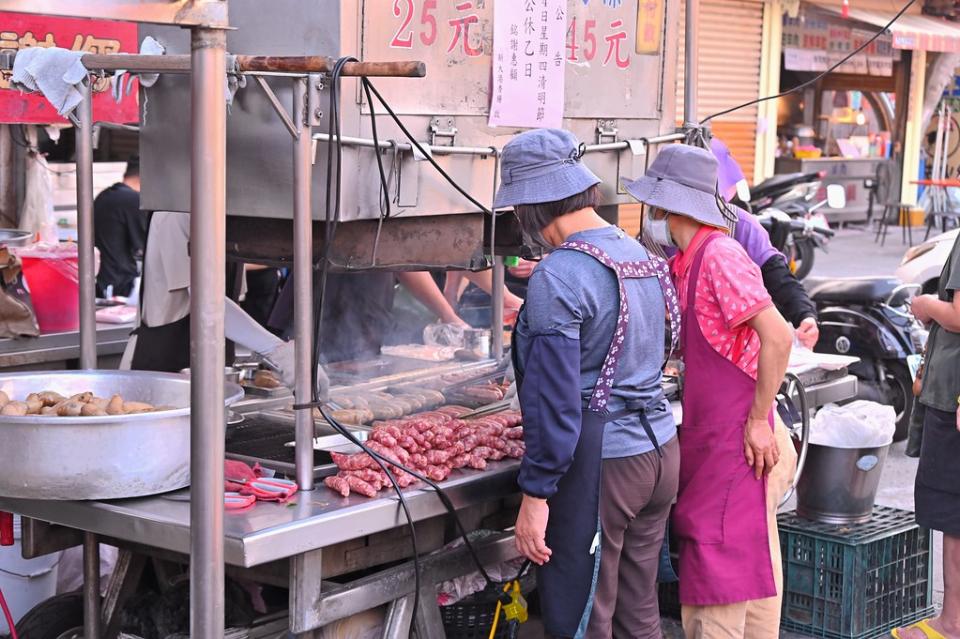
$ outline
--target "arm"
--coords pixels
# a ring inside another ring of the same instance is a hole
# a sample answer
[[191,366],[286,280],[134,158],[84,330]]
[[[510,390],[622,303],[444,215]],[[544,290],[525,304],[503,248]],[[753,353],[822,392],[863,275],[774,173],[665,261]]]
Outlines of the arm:
[[[464,277],[489,295],[492,295],[493,285],[492,269],[476,272],[465,272]],[[518,310],[522,304],[522,300],[511,292],[504,285],[504,308]]]
[[522,554],[539,565],[549,561],[551,551],[545,544],[545,533],[550,511],[546,500],[556,493],[559,481],[570,467],[580,434],[582,403],[581,396],[579,331],[582,318],[578,298],[566,285],[550,274],[543,272],[531,280],[528,296],[527,333],[518,337],[518,347],[523,367],[523,383],[518,392],[524,420],[526,452],[522,460],[518,483],[524,494],[516,526],[516,545]]
[[429,272],[423,271],[398,273],[398,280],[412,295],[438,317],[442,322],[466,326],[465,322],[458,317]]
[[793,326],[799,326],[802,321],[808,318],[816,320],[818,316],[816,308],[802,284],[790,271],[788,265],[780,254],[770,257],[761,267],[764,286],[770,294],[778,310]]
[[922,295],[914,299],[912,303],[912,310],[917,319],[926,324],[932,321],[937,323],[945,330],[955,333],[960,333],[960,295],[955,295],[953,302],[942,301],[935,295]]
[[765,473],[769,474],[779,457],[779,452],[768,419],[769,413],[782,382],[788,364],[792,342],[792,334],[790,328],[777,310],[772,307],[768,307],[748,320],[748,325],[756,331],[760,339],[757,386],[745,429],[745,454],[748,465],[754,466],[758,480]]
[[761,267],[764,286],[770,294],[777,308],[784,317],[797,328],[797,335],[801,343],[807,348],[812,349],[819,339],[819,329],[817,323],[817,311],[805,288],[789,269],[786,262],[778,252],[769,258]]

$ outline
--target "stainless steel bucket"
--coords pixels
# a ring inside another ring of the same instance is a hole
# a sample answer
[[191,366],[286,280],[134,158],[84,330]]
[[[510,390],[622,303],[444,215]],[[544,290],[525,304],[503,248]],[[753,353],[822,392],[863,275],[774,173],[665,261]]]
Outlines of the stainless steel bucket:
[[805,467],[797,486],[797,513],[804,518],[830,524],[855,524],[867,521],[871,518],[878,487],[889,446],[870,448],[839,448],[810,444]]
[[[52,390],[66,396],[89,390],[104,398],[118,392],[126,399],[176,407],[170,410],[139,414],[96,417],[0,416],[0,496],[19,498],[68,500],[75,499],[109,499],[151,495],[189,486],[190,432],[190,380],[182,375],[139,371],[59,371],[0,374],[0,389],[13,398],[22,399],[31,392]],[[243,391],[238,385],[226,383],[225,397],[227,406],[243,397]],[[209,424],[211,428],[225,429],[225,424]]]

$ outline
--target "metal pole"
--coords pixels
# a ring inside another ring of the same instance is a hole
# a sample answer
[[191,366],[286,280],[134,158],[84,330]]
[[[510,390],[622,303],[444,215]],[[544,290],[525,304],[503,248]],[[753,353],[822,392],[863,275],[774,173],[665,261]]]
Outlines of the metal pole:
[[96,306],[93,216],[93,130],[92,93],[89,79],[80,83],[82,98],[78,107],[79,127],[76,138],[77,214],[78,242],[80,367],[84,369],[95,369],[97,365],[96,338]]
[[[307,100],[308,78],[294,79],[293,101],[293,120],[297,133],[293,146],[294,208],[293,214],[294,236],[294,328],[295,350],[295,398],[300,403],[307,403],[311,395],[313,339],[312,276],[312,251],[313,245],[311,195],[312,177],[312,143],[311,128],[308,123]],[[295,457],[297,482],[300,490],[313,490],[313,470],[314,460],[313,447],[314,425],[311,410],[297,410],[295,418]]]
[[504,348],[503,334],[504,292],[504,285],[505,269],[503,260],[496,255],[496,210],[494,205],[499,177],[500,159],[499,151],[494,156],[493,189],[491,204],[490,237],[490,250],[493,263],[491,299],[491,323],[490,356],[498,361],[503,356]]
[[101,635],[100,583],[100,568],[99,545],[96,535],[90,532],[85,532],[83,544],[83,587],[84,635],[85,639],[99,639]]
[[190,573],[191,595],[191,638],[222,639],[224,635],[224,545],[223,517],[224,403],[224,343],[226,170],[226,112],[224,80],[226,33],[219,29],[196,28],[192,33],[191,111],[192,115],[191,192],[191,289],[190,312],[191,350],[191,554]]
[[684,105],[684,127],[695,127],[699,124],[697,108],[698,98],[698,58],[699,32],[699,0],[685,0],[685,62]]

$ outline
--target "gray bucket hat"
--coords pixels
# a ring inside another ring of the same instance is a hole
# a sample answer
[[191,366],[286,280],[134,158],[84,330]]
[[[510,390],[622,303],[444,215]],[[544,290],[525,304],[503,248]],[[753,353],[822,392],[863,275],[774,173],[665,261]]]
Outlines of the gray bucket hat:
[[709,150],[675,143],[662,149],[642,177],[632,181],[624,179],[621,184],[629,194],[646,205],[689,217],[703,224],[726,229],[729,223],[719,209],[717,191],[717,160]]
[[502,149],[500,169],[501,182],[495,197],[494,208],[503,208],[526,204],[538,204],[560,200],[580,193],[602,181],[580,161],[585,148],[572,133],[558,129],[539,129],[522,133],[514,138]]

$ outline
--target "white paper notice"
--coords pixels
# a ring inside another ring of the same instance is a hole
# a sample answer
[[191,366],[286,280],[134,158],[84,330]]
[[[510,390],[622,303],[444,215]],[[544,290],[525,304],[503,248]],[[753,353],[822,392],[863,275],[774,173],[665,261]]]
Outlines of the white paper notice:
[[494,7],[493,90],[491,94],[489,125],[532,128],[549,127],[557,128],[562,125],[564,102],[564,44],[566,29],[566,0],[509,0],[498,2]]

